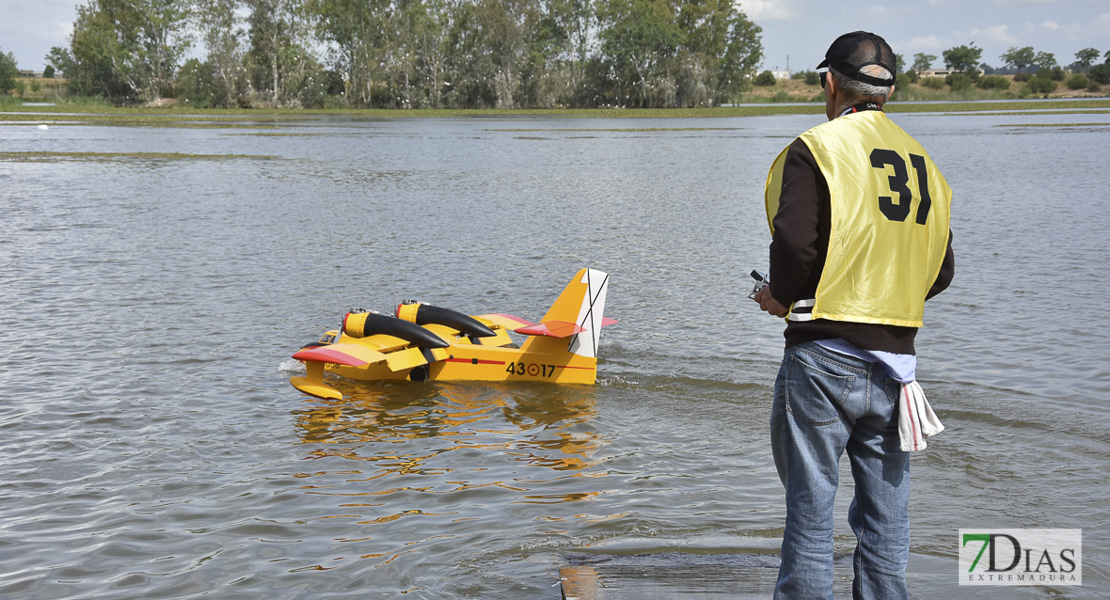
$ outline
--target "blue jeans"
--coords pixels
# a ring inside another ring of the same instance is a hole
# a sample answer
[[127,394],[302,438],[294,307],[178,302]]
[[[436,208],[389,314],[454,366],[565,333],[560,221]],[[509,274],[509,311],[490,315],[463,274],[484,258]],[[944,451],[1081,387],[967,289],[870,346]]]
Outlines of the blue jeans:
[[833,598],[833,504],[838,485],[839,457],[847,449],[856,490],[847,519],[857,538],[854,560],[853,598],[893,600],[908,598],[905,576],[909,547],[909,453],[900,450],[897,423],[898,382],[888,377],[883,365],[832,352],[815,343],[806,343],[787,348],[775,385],[770,427],[774,461],[785,488],[787,512],[780,567],[774,599]]

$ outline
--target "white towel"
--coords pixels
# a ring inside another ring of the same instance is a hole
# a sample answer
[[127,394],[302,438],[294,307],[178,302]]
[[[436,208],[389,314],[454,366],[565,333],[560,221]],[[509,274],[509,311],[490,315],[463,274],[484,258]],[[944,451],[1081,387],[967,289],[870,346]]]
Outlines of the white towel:
[[945,429],[929,404],[921,387],[917,382],[913,381],[902,386],[902,392],[899,404],[899,422],[900,446],[902,451],[913,451],[924,450],[927,446],[925,439],[939,433]]

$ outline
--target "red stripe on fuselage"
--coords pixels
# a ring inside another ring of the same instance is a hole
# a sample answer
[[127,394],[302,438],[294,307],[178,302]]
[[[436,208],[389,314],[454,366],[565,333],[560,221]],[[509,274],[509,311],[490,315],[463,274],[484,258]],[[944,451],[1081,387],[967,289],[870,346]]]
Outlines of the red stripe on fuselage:
[[475,364],[486,364],[503,365],[507,363],[505,361],[489,360],[478,359],[456,358],[452,357],[444,360],[448,362]]
[[[463,363],[470,364],[481,364],[502,365],[509,364],[505,361],[460,358],[452,357],[445,359],[445,362]],[[554,368],[569,369],[594,370],[594,367],[587,367],[564,365],[553,365]]]

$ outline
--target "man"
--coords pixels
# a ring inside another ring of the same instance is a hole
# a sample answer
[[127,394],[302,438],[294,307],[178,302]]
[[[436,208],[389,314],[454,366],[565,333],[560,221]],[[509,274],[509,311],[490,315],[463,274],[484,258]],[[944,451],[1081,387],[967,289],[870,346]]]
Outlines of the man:
[[925,300],[948,287],[953,271],[949,224],[950,188],[922,147],[881,111],[894,89],[896,58],[888,44],[878,35],[861,31],[843,35],[832,44],[818,69],[823,81],[828,121],[802,134],[778,156],[768,177],[766,197],[771,234],[769,285],[754,296],[763,311],[787,319],[785,355],[775,384],[771,421],[772,453],[786,493],[787,515],[775,598],[833,598],[833,506],[840,454],[847,451],[856,488],[847,519],[858,539],[854,557],[854,598],[907,599],[905,571],[909,550],[909,452],[925,445],[918,419],[925,420],[925,435],[941,429],[915,382],[914,336],[922,323]]

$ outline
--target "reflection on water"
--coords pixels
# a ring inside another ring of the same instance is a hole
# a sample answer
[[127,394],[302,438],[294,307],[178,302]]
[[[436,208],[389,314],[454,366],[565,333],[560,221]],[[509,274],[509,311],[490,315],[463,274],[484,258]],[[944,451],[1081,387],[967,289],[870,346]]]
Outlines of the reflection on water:
[[[372,496],[396,492],[388,481],[403,476],[425,476],[427,480],[406,486],[407,491],[448,494],[495,485],[520,494],[515,502],[542,503],[584,500],[596,492],[529,493],[529,485],[548,476],[530,471],[535,466],[559,472],[579,471],[597,463],[594,456],[604,441],[587,425],[594,413],[594,388],[587,386],[535,386],[427,383],[361,388],[349,382],[342,400],[306,399],[307,407],[294,412],[302,443],[314,447],[305,459],[341,458],[350,462],[347,470],[297,474],[307,480],[304,488],[318,494],[349,495],[349,484],[379,481],[384,488],[356,493]],[[500,456],[509,469],[474,468],[500,461],[487,455]],[[385,519],[392,520],[410,512],[406,511]],[[344,477],[340,484],[333,480],[337,475]]]
[[588,500],[600,494],[595,477],[584,472],[598,463],[598,453],[605,443],[594,427],[596,388],[592,386],[518,385],[495,383],[441,383],[365,384],[339,381],[345,396],[342,400],[307,399],[293,414],[304,461],[316,466],[295,474],[306,497],[330,499],[332,504],[315,502],[315,522],[349,524],[332,535],[339,547],[327,562],[303,566],[300,570],[329,570],[356,563],[374,570],[390,569],[401,556],[412,564],[442,561],[441,547],[472,547],[527,513],[532,521],[552,524],[572,520],[596,521],[611,518],[578,511],[529,509]]

